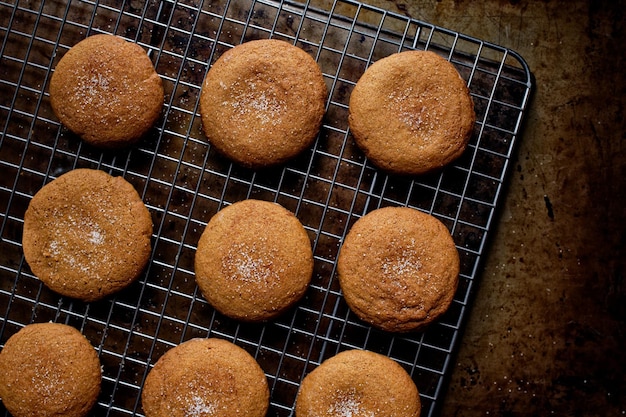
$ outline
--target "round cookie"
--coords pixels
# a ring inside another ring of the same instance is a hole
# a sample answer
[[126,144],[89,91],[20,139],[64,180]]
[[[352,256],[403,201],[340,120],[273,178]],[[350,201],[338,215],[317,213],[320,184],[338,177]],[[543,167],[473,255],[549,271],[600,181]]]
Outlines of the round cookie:
[[358,81],[351,94],[349,104],[349,125],[356,142],[373,164],[386,171],[398,174],[422,174],[443,167],[459,157],[463,153],[472,134],[475,117],[473,103],[466,84],[452,64],[436,54],[428,51],[407,51],[391,55],[376,62],[369,67]]
[[211,218],[199,241],[195,258],[196,281],[203,295],[216,310],[232,318],[244,321],[262,321],[276,317],[301,298],[307,289],[313,273],[313,258],[310,240],[306,231],[295,215],[276,203],[249,199],[238,202],[224,208]]
[[224,53],[212,66],[205,78],[200,99],[200,107],[203,129],[209,140],[220,153],[243,166],[257,168],[282,163],[295,156],[311,145],[318,133],[325,110],[327,91],[321,70],[313,58],[300,48],[280,40],[257,40],[238,45]]
[[72,47],[59,61],[51,77],[49,90],[52,109],[59,119],[65,126],[91,144],[101,148],[117,148],[129,145],[139,140],[149,129],[160,115],[164,99],[164,92],[161,79],[155,70],[144,49],[138,45],[113,35],[101,34],[88,37]]
[[101,365],[95,350],[86,338],[77,330],[70,326],[56,323],[29,324],[9,338],[0,354],[0,397],[7,410],[15,417],[51,416],[81,417],[87,415],[96,402],[101,387]]
[[415,209],[403,207],[387,207],[372,211],[357,221],[350,230],[343,243],[337,260],[338,277],[345,300],[353,312],[363,320],[380,329],[391,332],[407,332],[421,329],[439,317],[447,310],[453,299],[458,283],[460,264],[459,255],[448,229],[434,217]]
[[103,171],[88,169],[77,169],[62,175],[39,190],[31,201],[25,213],[22,243],[25,257],[33,273],[49,288],[62,295],[87,301],[95,301],[126,287],[140,275],[147,263],[151,252],[152,221],[150,213],[131,184],[121,177],[113,177]]
[[169,350],[157,362],[146,378],[141,397],[145,417],[231,416],[252,417],[265,417],[269,404],[269,389],[264,372],[255,360],[248,352],[234,344],[225,340],[211,338],[207,339],[192,339]]
[[349,350],[340,353],[324,362],[304,378],[297,396],[295,415],[299,417],[375,416],[380,417],[400,416],[405,417],[419,417],[421,408],[418,390],[408,373],[396,362],[385,356],[365,350]]

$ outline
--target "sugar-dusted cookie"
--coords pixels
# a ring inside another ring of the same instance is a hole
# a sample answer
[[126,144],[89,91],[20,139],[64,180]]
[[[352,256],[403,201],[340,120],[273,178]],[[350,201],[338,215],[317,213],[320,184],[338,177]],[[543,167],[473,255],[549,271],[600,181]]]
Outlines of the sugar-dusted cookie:
[[231,416],[250,417],[265,417],[269,404],[269,390],[265,373],[252,356],[242,348],[228,341],[215,338],[192,339],[173,348],[164,354],[157,362],[146,378],[141,397],[143,409],[147,417]]
[[29,324],[9,338],[0,354],[0,397],[7,410],[15,417],[50,416],[80,417],[86,416],[95,404],[100,391],[101,381],[101,365],[95,350],[87,339],[76,329],[67,325],[55,323]]
[[100,34],[88,37],[75,45],[63,56],[56,66],[50,81],[50,98],[53,111],[64,125],[92,145],[103,148],[117,148],[129,145],[139,140],[157,120],[163,107],[164,91],[161,81],[144,49],[138,45],[117,36],[106,34]]
[[359,79],[350,96],[349,109],[349,125],[356,142],[373,164],[386,171],[398,174],[422,174],[445,166],[460,156],[465,150],[472,133],[475,117],[473,102],[465,82],[451,63],[434,53],[426,51],[406,51],[391,55],[372,64]]
[[313,270],[313,258],[310,240],[306,231],[295,215],[276,203],[250,199],[235,203],[222,209],[210,220],[199,241],[195,258],[195,268],[196,280],[203,295],[220,312],[232,318],[244,321],[262,321],[276,317],[301,298],[307,289]]
[[434,217],[415,209],[403,207],[387,207],[372,211],[355,222],[344,241],[338,257],[338,278],[347,304],[361,319],[382,330],[393,332],[407,332],[420,329],[438,318],[447,310],[453,299],[458,283],[460,264],[459,255],[448,229]]
[[348,416],[383,417],[419,417],[421,410],[418,390],[408,373],[396,362],[385,356],[365,350],[349,350],[340,353],[324,362],[304,378],[297,396],[295,413],[297,417],[344,417]]
[[276,40],[256,40],[239,45],[226,52],[216,61],[208,72],[203,84],[200,102],[203,129],[212,145],[225,156],[244,166],[256,168],[282,163],[295,156],[311,145],[318,133],[325,110],[327,90],[321,71],[314,59],[303,50],[284,41]]
[[151,250],[152,219],[149,212],[133,186],[121,177],[114,177],[102,171],[89,169],[76,169],[62,175],[46,185],[34,195],[25,213],[22,245],[26,260],[32,271],[47,287],[60,294],[86,301],[98,300],[127,286],[137,278],[147,264]]

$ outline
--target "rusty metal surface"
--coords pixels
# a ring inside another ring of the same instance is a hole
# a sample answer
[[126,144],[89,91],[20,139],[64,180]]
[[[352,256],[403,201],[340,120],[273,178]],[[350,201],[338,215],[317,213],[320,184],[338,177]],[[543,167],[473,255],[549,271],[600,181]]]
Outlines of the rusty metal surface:
[[530,415],[617,416],[626,414],[626,361],[622,353],[626,344],[626,258],[624,254],[626,230],[626,155],[625,138],[626,78],[623,70],[626,57],[626,1],[580,0],[435,0],[403,1],[369,0],[372,4],[459,31],[514,49],[524,56],[535,77],[535,89],[505,199],[481,275],[479,287],[453,369],[442,412],[445,416],[521,416]]

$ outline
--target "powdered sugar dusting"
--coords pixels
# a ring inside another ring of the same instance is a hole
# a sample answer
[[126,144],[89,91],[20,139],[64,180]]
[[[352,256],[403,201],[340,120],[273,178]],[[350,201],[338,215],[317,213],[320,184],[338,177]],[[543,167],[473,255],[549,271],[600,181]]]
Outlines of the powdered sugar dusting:
[[248,245],[244,243],[238,243],[232,245],[222,261],[222,267],[228,277],[234,280],[250,283],[271,283],[277,276],[277,272],[275,269],[271,254],[268,254],[266,250],[259,250],[256,245]]
[[61,244],[56,240],[53,240],[49,242],[48,251],[44,252],[44,256],[57,257],[60,253],[60,248]]
[[245,281],[261,282],[267,280],[271,274],[270,268],[271,266],[271,261],[255,257],[248,253],[241,253],[240,261],[236,265],[236,272],[239,277]]
[[104,241],[104,232],[96,225],[94,225],[94,229],[89,231],[88,234],[88,241],[95,245],[101,245]]
[[433,285],[432,274],[425,266],[429,261],[429,256],[422,251],[416,244],[415,239],[411,239],[409,243],[403,243],[392,241],[390,254],[383,258],[381,266],[381,273],[384,280],[399,292],[395,295],[405,304],[412,299],[416,307],[423,308],[423,299],[434,296],[440,293],[440,289],[435,285]]
[[238,80],[233,86],[234,90],[240,92],[231,99],[233,100],[224,102],[223,105],[230,105],[239,115],[247,117],[252,117],[256,119],[263,125],[269,124],[275,126],[281,122],[281,115],[285,112],[286,106],[285,101],[278,98],[272,88],[260,87],[253,81],[249,81],[243,85]]
[[381,266],[384,277],[395,278],[403,276],[416,276],[422,268],[422,260],[415,248],[415,240],[412,238],[410,246],[399,249],[394,256],[385,258]]
[[42,397],[44,404],[50,401],[54,401],[54,397],[60,395],[64,390],[64,381],[55,369],[51,369],[51,364],[42,360],[37,362],[35,366],[36,372],[36,376],[33,376],[32,381],[32,385],[36,390],[38,394]]
[[[83,117],[99,117],[99,123],[106,125],[122,123],[127,120],[135,118],[145,111],[144,102],[136,97],[141,97],[144,84],[133,80],[133,74],[127,74],[116,71],[106,65],[102,64],[93,69],[80,67],[76,69],[74,78],[75,82],[71,98],[75,100],[74,107],[82,110]],[[120,112],[120,108],[125,109]]]
[[81,104],[91,106],[95,106],[100,107],[106,105],[108,100],[111,100],[114,96],[111,92],[112,88],[111,71],[101,67],[98,72],[89,71],[85,68],[77,68],[75,77],[76,83],[74,89],[74,95],[79,99]]
[[341,398],[330,405],[328,412],[330,414],[337,417],[375,417],[375,413],[364,408],[360,400],[356,396],[354,392],[350,392],[345,397]]
[[[67,216],[58,218],[56,226],[58,231],[55,235],[63,237],[63,239],[52,239],[43,255],[54,258],[62,265],[67,268],[84,273],[91,273],[98,277],[97,271],[100,265],[109,261],[109,257],[108,252],[101,249],[106,241],[106,234],[104,230],[100,228],[98,224],[88,217],[76,217],[72,215],[65,215]],[[83,249],[78,250],[78,244],[82,245]]]
[[[428,131],[435,130],[440,123],[440,120],[443,114],[439,104],[440,100],[439,96],[436,92],[426,99],[424,93],[414,91],[412,86],[400,91],[392,90],[388,97],[388,109],[397,114],[400,121],[406,125],[412,131]],[[424,139],[429,138],[424,135]]]
[[194,395],[190,400],[184,415],[187,417],[206,417],[214,415],[217,407],[213,404],[207,401],[207,399],[199,396],[200,395]]
[[115,219],[109,212],[108,203],[100,198],[100,204],[96,213],[89,214],[84,212],[79,208],[84,204],[83,200],[94,199],[98,201],[97,197],[90,195],[83,195],[80,200],[80,204],[56,208],[49,224],[51,238],[43,249],[43,255],[54,261],[57,266],[57,272],[61,273],[68,270],[79,272],[98,279],[102,270],[102,265],[108,265],[116,260],[111,258],[110,251],[107,246],[113,242],[101,223],[105,219]]

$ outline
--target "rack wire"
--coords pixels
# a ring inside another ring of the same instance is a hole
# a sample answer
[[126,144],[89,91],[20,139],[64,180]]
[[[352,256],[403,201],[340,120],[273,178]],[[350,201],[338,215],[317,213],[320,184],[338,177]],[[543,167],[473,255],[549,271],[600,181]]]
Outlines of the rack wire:
[[[532,86],[531,75],[523,59],[513,51],[436,26],[349,0],[312,0],[304,4],[283,0],[219,0],[81,1],[51,0],[47,1],[0,1],[0,334],[0,345],[27,323],[51,321],[66,323],[78,328],[96,348],[104,369],[102,390],[93,414],[99,416],[143,415],[139,396],[147,373],[163,352],[193,337],[218,337],[230,340],[250,352],[264,369],[271,389],[270,416],[292,416],[297,391],[302,378],[324,360],[345,349],[358,348],[383,353],[404,366],[419,388],[425,417],[437,414],[455,353],[494,222]],[[24,211],[33,195],[44,185],[68,170],[86,166],[124,177],[135,186],[151,212],[154,221],[153,250],[148,268],[138,281],[115,296],[89,304],[56,295],[41,284],[24,261],[21,244]],[[284,166],[256,171],[235,166],[216,154],[201,132],[198,105],[201,83],[209,67],[223,52],[237,44],[257,38],[280,38],[301,47],[318,61],[329,89],[326,117],[315,145]],[[440,172],[416,177],[389,176],[375,169],[354,144],[347,125],[348,96],[359,77],[371,62],[395,52],[413,49],[431,49],[451,61],[468,84],[478,113],[473,137],[464,156]],[[385,205],[414,207],[438,217],[450,230],[461,256],[460,284],[452,306],[441,320],[420,333],[396,336],[370,328],[352,314],[342,298],[335,271],[337,252],[350,226],[366,212]],[[215,312],[200,294],[194,282],[193,260],[197,242],[210,217],[224,206],[249,197],[278,202],[295,213],[308,231],[314,248],[315,270],[309,290],[295,308],[265,325],[238,323]],[[147,51],[164,83],[166,98],[161,119],[144,140],[130,149],[106,153],[85,144],[60,124],[49,107],[48,82],[59,59],[77,42],[96,33],[114,33],[137,43]]]

